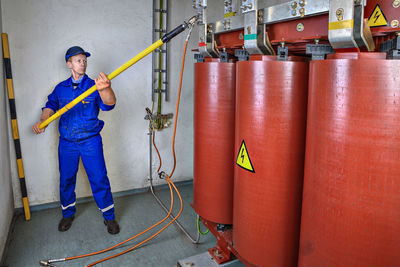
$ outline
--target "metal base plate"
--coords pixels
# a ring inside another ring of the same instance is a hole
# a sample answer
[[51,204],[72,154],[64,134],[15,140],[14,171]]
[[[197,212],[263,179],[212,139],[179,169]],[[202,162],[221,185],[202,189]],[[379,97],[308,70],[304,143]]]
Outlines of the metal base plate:
[[205,252],[200,254],[189,257],[178,261],[177,264],[178,267],[244,267],[244,265],[237,259],[221,264],[218,264],[211,256],[208,252]]

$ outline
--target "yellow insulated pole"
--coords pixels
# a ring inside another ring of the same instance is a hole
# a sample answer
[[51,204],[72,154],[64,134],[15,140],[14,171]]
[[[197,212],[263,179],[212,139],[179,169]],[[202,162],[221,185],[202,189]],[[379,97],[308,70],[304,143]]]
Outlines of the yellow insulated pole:
[[[192,27],[198,18],[197,16],[193,16],[187,23],[185,22],[166,34],[160,39],[148,47],[107,76],[109,80],[111,80],[140,60],[161,46],[166,43],[178,34],[185,30],[189,25]],[[94,85],[72,101],[63,107],[50,117],[39,125],[39,128],[42,129],[43,128],[62,115],[72,108],[81,101],[88,96],[97,90],[96,84]]]
[[24,170],[23,166],[21,149],[20,144],[18,127],[14,94],[11,66],[9,49],[8,36],[6,33],[2,33],[3,60],[4,61],[6,76],[6,82],[8,91],[9,105],[10,110],[11,122],[13,136],[16,155],[18,174],[19,176],[21,192],[25,217],[26,220],[30,220],[31,216],[30,211],[24,174]]
[[[114,71],[107,76],[109,80],[111,80],[140,60],[152,52],[156,49],[165,43],[160,39],[154,43],[141,52]],[[56,119],[65,113],[88,96],[97,90],[96,84],[94,85],[62,108],[46,120],[39,125],[39,128],[42,129]]]

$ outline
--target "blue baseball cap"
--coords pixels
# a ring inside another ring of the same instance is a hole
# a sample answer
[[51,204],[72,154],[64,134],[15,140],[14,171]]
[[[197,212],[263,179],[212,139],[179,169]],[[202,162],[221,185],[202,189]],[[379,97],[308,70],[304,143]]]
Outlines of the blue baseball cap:
[[86,55],[86,57],[90,57],[90,53],[83,50],[81,47],[77,46],[72,46],[74,47],[70,47],[67,51],[65,57],[66,62],[67,62],[69,58],[75,55],[82,54]]

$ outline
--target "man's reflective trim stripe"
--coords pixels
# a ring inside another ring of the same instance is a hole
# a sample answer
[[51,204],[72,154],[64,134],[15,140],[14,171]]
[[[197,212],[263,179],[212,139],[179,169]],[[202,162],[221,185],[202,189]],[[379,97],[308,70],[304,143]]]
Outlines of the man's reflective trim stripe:
[[63,210],[68,209],[70,207],[71,207],[75,206],[76,202],[75,202],[71,204],[70,204],[65,207],[62,205],[61,206]]
[[100,209],[103,213],[113,208],[114,208],[114,204],[111,205],[103,209]]

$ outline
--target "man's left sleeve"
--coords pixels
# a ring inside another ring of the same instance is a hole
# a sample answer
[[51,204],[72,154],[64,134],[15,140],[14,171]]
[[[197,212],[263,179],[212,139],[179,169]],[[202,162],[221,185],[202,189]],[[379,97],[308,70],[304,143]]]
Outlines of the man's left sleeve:
[[115,106],[115,104],[111,105],[108,105],[104,104],[100,96],[99,97],[99,106],[102,111],[108,111],[112,110]]

